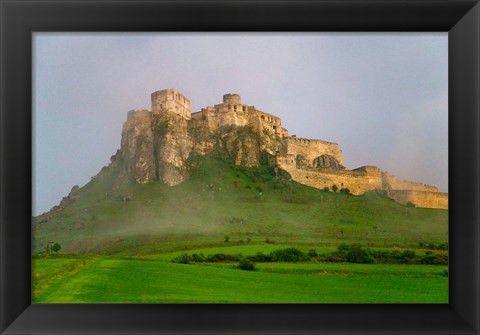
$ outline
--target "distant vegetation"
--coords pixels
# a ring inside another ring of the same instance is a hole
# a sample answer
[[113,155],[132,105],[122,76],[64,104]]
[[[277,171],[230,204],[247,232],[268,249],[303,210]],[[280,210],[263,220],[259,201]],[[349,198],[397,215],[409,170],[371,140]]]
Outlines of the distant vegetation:
[[236,262],[247,259],[253,262],[332,262],[336,263],[341,262],[370,264],[374,263],[391,264],[419,264],[442,265],[448,265],[448,258],[446,253],[435,253],[431,251],[426,251],[421,255],[417,255],[414,250],[377,250],[363,247],[357,244],[348,245],[346,244],[340,244],[335,251],[319,254],[314,248],[305,253],[298,249],[293,247],[277,249],[267,254],[260,252],[254,255],[246,256],[245,257],[241,254],[223,254],[219,253],[206,256],[203,254],[192,254],[184,253],[172,259],[172,262],[186,264],[199,263],[232,262]]

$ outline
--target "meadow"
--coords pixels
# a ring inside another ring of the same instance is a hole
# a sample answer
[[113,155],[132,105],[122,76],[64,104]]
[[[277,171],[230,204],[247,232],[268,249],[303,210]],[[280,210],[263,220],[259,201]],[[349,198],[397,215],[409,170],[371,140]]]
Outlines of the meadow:
[[[191,157],[191,179],[171,188],[160,184],[140,185],[123,181],[111,171],[104,169],[79,191],[79,199],[59,211],[45,213],[33,219],[32,228],[33,234],[32,301],[38,303],[50,302],[177,303],[448,303],[448,211],[438,209],[408,208],[388,199],[384,192],[371,192],[361,196],[322,191],[299,184],[265,165],[258,169],[249,169],[237,166],[222,156],[208,158]],[[255,271],[240,270],[238,261],[174,262],[183,255],[239,255],[243,258],[253,257],[259,253],[267,254],[286,248],[294,248],[305,254],[313,250],[320,255],[334,254],[342,244],[357,244],[372,254],[414,252],[414,258],[385,265],[381,258],[372,260],[372,264],[352,263],[341,257],[314,257],[296,262],[271,262],[255,261]],[[44,254],[50,240],[60,243],[63,249],[56,255]]]
[[89,256],[54,259],[33,259],[34,277],[32,302],[79,303],[338,303],[448,303],[448,279],[446,275],[447,266],[429,265],[327,263],[258,263],[256,271],[245,271],[238,269],[237,265],[229,263],[179,264],[164,260],[155,255],[142,259],[125,259],[102,256]]

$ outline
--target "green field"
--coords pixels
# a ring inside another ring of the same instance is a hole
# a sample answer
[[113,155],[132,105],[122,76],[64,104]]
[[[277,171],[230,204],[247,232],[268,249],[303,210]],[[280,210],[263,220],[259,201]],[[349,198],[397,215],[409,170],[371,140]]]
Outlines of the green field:
[[444,274],[447,266],[361,264],[301,263],[272,263],[259,265],[257,271],[241,271],[232,264],[211,264],[205,265],[177,264],[161,261],[111,259],[104,257],[94,257],[77,259],[35,259],[33,265],[37,278],[34,288],[33,302],[122,303],[256,303],[448,303],[448,279]]
[[[168,187],[159,183],[140,185],[119,180],[117,172],[105,169],[79,190],[79,198],[61,210],[53,211],[34,218],[32,223],[34,256],[33,265],[33,302],[188,302],[207,303],[214,302],[299,303],[448,303],[448,273],[446,265],[426,265],[417,262],[430,251],[445,257],[448,238],[448,210],[407,208],[389,199],[381,192],[372,192],[359,196],[320,191],[297,183],[265,166],[259,169],[249,169],[233,165],[228,159],[219,156],[208,159],[193,157],[189,180],[175,187]],[[203,262],[196,264],[179,264],[171,261],[185,253],[220,254],[252,256],[259,252],[266,254],[292,246],[305,253],[312,249],[321,254],[333,253],[341,243],[356,243],[371,250],[403,251],[408,249],[416,252],[417,264],[371,264],[335,263],[314,259],[297,263],[273,262],[258,262],[256,271],[238,270],[238,263]],[[51,239],[63,245],[60,255],[52,256],[41,255]],[[123,201],[125,195],[131,196],[131,201]]]

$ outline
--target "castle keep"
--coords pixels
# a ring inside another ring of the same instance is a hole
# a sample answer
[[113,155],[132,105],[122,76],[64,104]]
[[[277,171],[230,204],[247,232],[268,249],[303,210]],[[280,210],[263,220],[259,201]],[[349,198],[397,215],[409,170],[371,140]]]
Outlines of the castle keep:
[[402,204],[413,203],[416,207],[437,208],[448,208],[448,194],[439,192],[435,186],[409,181],[402,181],[375,166],[365,166],[350,170],[343,165],[343,154],[338,144],[321,140],[302,138],[288,135],[288,130],[282,127],[280,118],[257,109],[253,106],[243,104],[239,94],[225,94],[221,104],[203,108],[199,111],[192,113],[190,107],[190,100],[175,89],[164,89],[151,94],[152,110],[137,110],[128,112],[122,131],[121,149],[112,158],[112,165],[118,165],[120,161],[126,162],[125,171],[136,183],[150,183],[157,180],[169,185],[176,185],[188,178],[187,159],[192,152],[201,155],[207,154],[217,147],[223,148],[236,164],[248,167],[259,167],[261,158],[266,158],[270,164],[288,172],[293,180],[306,185],[320,189],[327,187],[331,190],[334,185],[339,189],[348,188],[352,194],[360,195],[373,190],[386,190],[389,197]]

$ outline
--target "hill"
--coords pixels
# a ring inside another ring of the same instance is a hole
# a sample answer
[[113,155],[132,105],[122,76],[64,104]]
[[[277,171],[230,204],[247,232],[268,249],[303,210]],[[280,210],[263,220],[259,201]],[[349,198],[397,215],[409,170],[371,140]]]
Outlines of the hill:
[[192,249],[205,246],[264,243],[315,246],[335,246],[342,242],[357,242],[374,247],[417,247],[423,243],[442,244],[448,241],[448,210],[407,207],[399,204],[388,198],[384,191],[374,191],[358,196],[321,190],[296,183],[285,171],[271,166],[263,160],[258,168],[249,168],[237,165],[224,151],[215,151],[201,157],[192,153],[185,163],[190,178],[175,186],[168,186],[159,181],[147,184],[139,184],[126,178],[119,178],[120,170],[105,168],[87,184],[80,188],[74,187],[70,195],[63,200],[63,205],[33,219],[33,253],[41,253],[49,241],[59,242],[63,248],[61,252],[133,255]]

